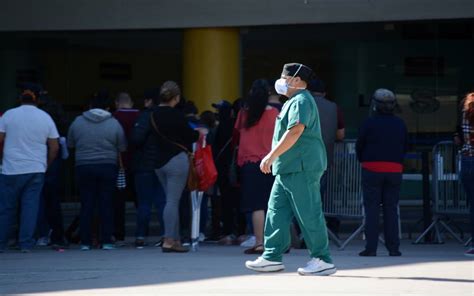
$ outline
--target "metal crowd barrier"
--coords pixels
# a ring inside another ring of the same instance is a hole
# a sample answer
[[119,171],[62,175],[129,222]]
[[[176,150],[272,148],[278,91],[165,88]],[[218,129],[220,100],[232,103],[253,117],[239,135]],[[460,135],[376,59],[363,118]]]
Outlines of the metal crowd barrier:
[[[324,215],[328,217],[336,217],[342,219],[360,220],[360,224],[354,232],[345,240],[340,239],[328,228],[328,234],[331,240],[342,250],[357,236],[363,233],[365,225],[365,216],[363,206],[363,194],[361,180],[362,173],[360,164],[357,159],[355,146],[357,140],[344,140],[346,141],[336,143],[334,147],[334,157],[332,165],[328,170],[327,190],[325,194],[322,198],[322,204]],[[401,239],[401,230],[400,211],[398,207],[399,236]],[[379,242],[386,244],[383,238],[379,236]]]
[[[199,247],[200,222],[201,210],[201,205],[203,197],[204,192],[196,190],[195,191],[191,191],[189,197],[190,197],[191,209],[191,251],[197,251]],[[197,148],[197,143],[193,143],[193,154]],[[203,147],[206,145],[204,139]]]
[[326,194],[322,198],[323,211],[325,216],[349,219],[356,219],[361,221],[359,227],[345,240],[341,240],[328,228],[328,235],[342,251],[347,245],[347,244],[363,231],[364,227],[363,197],[361,183],[361,169],[360,164],[357,159],[355,147],[356,140],[344,140],[346,141],[336,143],[334,147],[334,158],[331,167],[328,169]]
[[460,216],[469,215],[469,204],[465,193],[459,178],[459,174],[461,167],[460,157],[454,144],[450,141],[444,141],[434,145],[432,155],[433,159],[432,178],[432,198],[433,220],[429,227],[416,239],[414,243],[419,243],[433,228],[435,232],[435,238],[438,243],[443,243],[441,229],[443,229],[450,233],[458,242],[463,243],[461,238],[446,221],[448,221],[454,216]]
[[191,251],[197,251],[199,246],[200,223],[201,209],[201,205],[204,192],[200,191],[190,191],[191,209],[191,246]]

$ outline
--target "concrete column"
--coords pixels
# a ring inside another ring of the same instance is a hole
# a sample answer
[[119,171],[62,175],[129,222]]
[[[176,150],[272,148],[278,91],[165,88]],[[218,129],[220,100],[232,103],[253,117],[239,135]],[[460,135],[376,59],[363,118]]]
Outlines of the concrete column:
[[201,112],[207,109],[212,109],[211,104],[221,99],[232,101],[240,96],[241,77],[240,73],[241,69],[240,56],[240,41],[239,30],[236,28],[204,28],[202,29],[189,29],[184,31],[183,54],[183,93],[186,98],[193,101]]

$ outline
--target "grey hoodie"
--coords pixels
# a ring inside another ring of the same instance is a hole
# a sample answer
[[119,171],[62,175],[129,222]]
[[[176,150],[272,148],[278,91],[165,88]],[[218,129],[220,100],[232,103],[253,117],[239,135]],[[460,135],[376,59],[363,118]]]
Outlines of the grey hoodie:
[[68,147],[75,148],[76,166],[95,164],[118,164],[118,151],[122,152],[126,150],[126,140],[123,129],[117,120],[113,118],[110,112],[100,109],[91,109],[76,118],[69,128],[68,135]]

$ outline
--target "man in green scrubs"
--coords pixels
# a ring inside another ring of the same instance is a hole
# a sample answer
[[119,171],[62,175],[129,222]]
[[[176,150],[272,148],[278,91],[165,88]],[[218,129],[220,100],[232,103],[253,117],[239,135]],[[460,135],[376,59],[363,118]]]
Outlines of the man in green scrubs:
[[289,98],[277,119],[274,132],[272,150],[262,161],[260,167],[263,173],[272,173],[276,176],[269,201],[265,226],[264,251],[262,256],[253,261],[247,261],[245,265],[249,269],[262,272],[279,271],[284,269],[282,262],[282,253],[289,248],[291,240],[290,235],[290,225],[292,218],[296,217],[305,239],[311,258],[306,266],[298,269],[299,275],[329,275],[335,273],[336,269],[329,254],[327,231],[324,216],[322,212],[320,190],[320,178],[326,169],[327,163],[325,147],[322,139],[318,111],[314,98],[306,88],[313,74],[312,70],[307,66],[297,63],[284,64],[281,78],[275,82],[275,90],[280,94],[285,95]]

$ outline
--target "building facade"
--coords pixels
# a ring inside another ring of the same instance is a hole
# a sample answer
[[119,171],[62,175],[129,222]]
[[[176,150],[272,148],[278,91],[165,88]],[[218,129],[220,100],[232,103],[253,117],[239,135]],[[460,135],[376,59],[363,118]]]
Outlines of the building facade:
[[201,112],[211,108],[211,103],[221,99],[234,100],[245,95],[255,78],[277,79],[284,62],[300,62],[309,65],[328,86],[328,97],[335,100],[345,113],[347,137],[355,138],[359,124],[368,114],[371,94],[377,87],[391,88],[397,95],[400,106],[398,113],[407,123],[414,144],[430,144],[450,136],[455,129],[459,110],[459,101],[466,92],[474,88],[474,0],[377,0],[297,0],[293,1],[165,0],[40,1],[16,0],[1,4],[0,17],[0,112],[11,107],[16,103],[17,83],[27,80],[40,81],[54,98],[61,102],[72,118],[83,109],[88,98],[100,88],[108,88],[111,92],[128,91],[139,104],[144,89],[158,86],[167,79],[181,83],[186,98],[195,102]]

